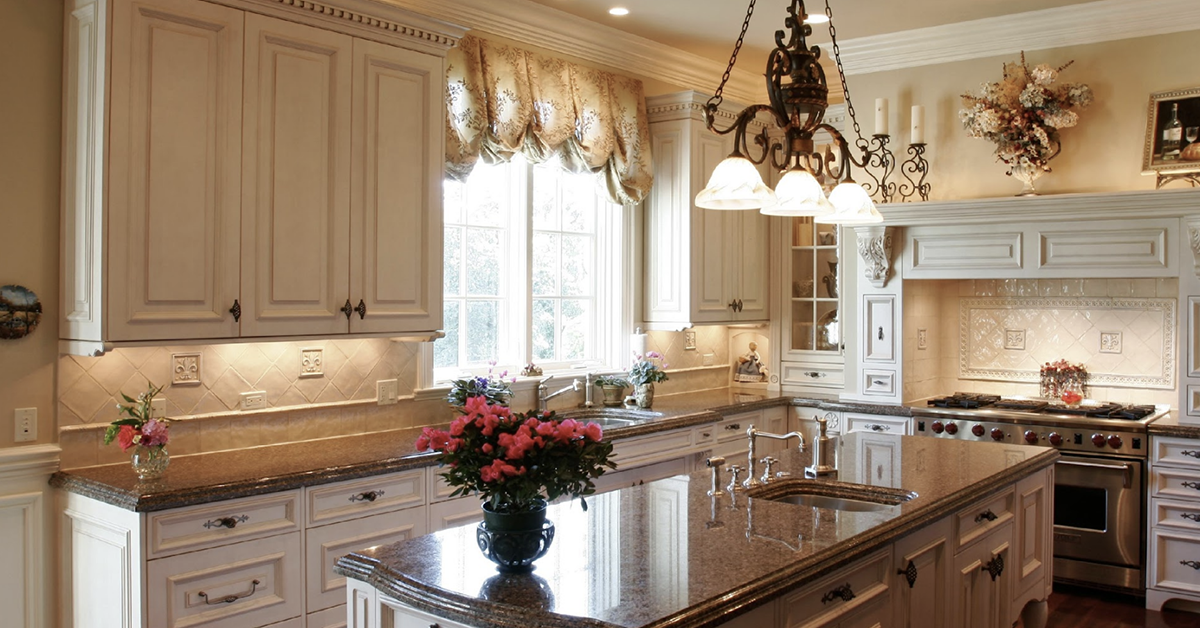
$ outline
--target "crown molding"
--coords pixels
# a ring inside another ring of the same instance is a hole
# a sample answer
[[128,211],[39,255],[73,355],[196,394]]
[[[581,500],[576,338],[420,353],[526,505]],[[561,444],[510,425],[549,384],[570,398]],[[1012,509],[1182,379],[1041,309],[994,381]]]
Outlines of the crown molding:
[[1003,55],[1025,51],[1050,49],[1200,29],[1200,3],[1195,0],[1101,0],[1099,1],[861,38],[839,41],[846,74],[864,74]]
[[887,226],[928,226],[954,224],[982,224],[1003,221],[1012,223],[1063,220],[1077,220],[1082,216],[1092,219],[1129,219],[1174,218],[1200,214],[1200,189],[1185,189],[1137,191],[1108,193],[1056,194],[1028,197],[1008,197],[926,202],[881,204],[878,208]]

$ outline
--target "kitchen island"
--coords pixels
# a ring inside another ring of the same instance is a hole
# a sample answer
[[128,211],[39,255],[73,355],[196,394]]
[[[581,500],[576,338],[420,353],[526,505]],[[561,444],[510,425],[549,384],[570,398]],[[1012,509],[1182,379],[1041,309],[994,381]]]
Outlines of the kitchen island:
[[[852,432],[838,439],[839,483],[802,480],[808,454],[788,449],[775,467],[793,475],[753,491],[709,496],[710,478],[704,472],[676,476],[591,497],[586,512],[573,502],[553,505],[548,516],[557,525],[554,542],[531,575],[499,575],[476,547],[475,525],[461,526],[390,545],[367,548],[340,558],[334,570],[348,577],[348,624],[349,628],[421,626],[497,628],[548,627],[870,626],[881,625],[957,626],[1010,626],[1021,613],[1028,628],[1043,625],[1051,580],[1051,517],[1055,451],[1045,448]],[[875,501],[909,498],[894,505],[868,505],[870,510],[828,509],[773,500],[774,493],[804,491],[836,495],[847,482],[876,493]]]

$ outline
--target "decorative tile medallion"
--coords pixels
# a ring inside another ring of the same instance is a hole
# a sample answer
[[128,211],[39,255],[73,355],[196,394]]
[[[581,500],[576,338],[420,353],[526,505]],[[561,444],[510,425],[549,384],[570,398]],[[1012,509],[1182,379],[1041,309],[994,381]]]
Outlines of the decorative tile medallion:
[[319,348],[309,348],[301,350],[301,370],[300,377],[305,378],[323,376],[323,349]]
[[684,350],[696,350],[696,332],[693,330],[684,330]]
[[1118,354],[1122,353],[1122,336],[1121,332],[1100,332],[1100,347],[1099,351],[1103,353]]
[[1026,330],[1004,329],[1004,349],[1009,350],[1025,351],[1026,342]]
[[200,367],[201,353],[174,353],[172,356],[172,385],[176,386],[187,385],[201,385],[201,372]]
[[927,329],[917,329],[917,350],[926,350],[928,346],[928,338]]

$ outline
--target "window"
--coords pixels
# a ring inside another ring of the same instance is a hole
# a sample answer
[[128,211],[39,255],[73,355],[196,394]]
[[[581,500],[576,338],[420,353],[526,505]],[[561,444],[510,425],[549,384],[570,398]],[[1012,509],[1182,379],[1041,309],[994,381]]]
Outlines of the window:
[[629,209],[610,202],[595,175],[567,173],[556,161],[532,166],[518,156],[508,164],[478,165],[466,183],[449,180],[444,183],[444,337],[434,343],[433,359],[436,379],[447,379],[464,371],[485,369],[493,360],[514,370],[531,361],[549,370],[582,364],[615,364],[620,361],[611,341],[628,332],[626,290],[627,256],[622,254],[628,240]]

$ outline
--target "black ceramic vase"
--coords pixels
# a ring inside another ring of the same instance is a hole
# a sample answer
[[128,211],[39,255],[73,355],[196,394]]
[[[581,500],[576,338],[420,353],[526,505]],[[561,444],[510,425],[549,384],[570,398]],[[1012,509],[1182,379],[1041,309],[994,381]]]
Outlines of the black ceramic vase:
[[544,555],[548,550],[554,536],[554,524],[546,520],[546,504],[543,500],[535,510],[513,513],[494,512],[486,501],[483,505],[484,520],[477,528],[478,545],[485,556],[497,564],[499,571],[503,573],[517,573],[528,572],[533,569],[533,562]]

